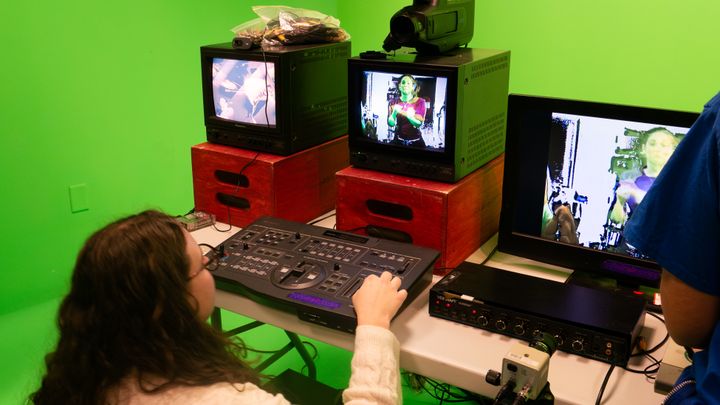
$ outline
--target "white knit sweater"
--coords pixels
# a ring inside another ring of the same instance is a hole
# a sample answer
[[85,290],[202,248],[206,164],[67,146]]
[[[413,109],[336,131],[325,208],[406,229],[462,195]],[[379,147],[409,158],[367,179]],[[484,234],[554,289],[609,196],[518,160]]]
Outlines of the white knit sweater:
[[[351,363],[352,372],[348,388],[343,393],[344,403],[350,405],[381,404],[393,405],[402,403],[402,398],[399,375],[399,342],[389,330],[379,327],[364,325],[357,328],[355,338],[355,349]],[[109,394],[109,405],[181,405],[185,404],[230,405],[253,405],[257,404],[268,405],[286,405],[291,404],[281,395],[273,395],[250,383],[241,384],[219,383],[207,386],[192,387],[178,386],[153,394],[148,394],[142,391],[134,378],[127,378],[125,383]]]

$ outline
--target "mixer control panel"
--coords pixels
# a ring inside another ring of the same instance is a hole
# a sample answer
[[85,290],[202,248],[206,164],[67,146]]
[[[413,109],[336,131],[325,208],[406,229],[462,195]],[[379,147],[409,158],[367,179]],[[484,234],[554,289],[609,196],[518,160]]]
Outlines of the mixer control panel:
[[213,272],[218,288],[245,295],[268,305],[295,312],[300,318],[336,329],[353,332],[357,323],[350,299],[368,275],[387,271],[402,279],[401,286],[411,295],[415,295],[428,285],[431,279],[433,266],[439,255],[437,251],[404,243],[371,237],[270,217],[262,217],[222,243],[218,248],[222,253],[217,270]]

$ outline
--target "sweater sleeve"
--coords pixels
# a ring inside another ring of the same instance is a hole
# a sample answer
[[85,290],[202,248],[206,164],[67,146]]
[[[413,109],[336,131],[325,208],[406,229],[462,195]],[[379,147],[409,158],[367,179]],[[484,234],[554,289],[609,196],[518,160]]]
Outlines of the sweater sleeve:
[[358,405],[381,404],[393,405],[402,403],[402,394],[399,375],[399,343],[393,333],[386,329],[376,326],[362,325],[357,327],[355,338],[355,349],[351,364],[351,374],[349,386],[343,393],[343,400],[346,405]]

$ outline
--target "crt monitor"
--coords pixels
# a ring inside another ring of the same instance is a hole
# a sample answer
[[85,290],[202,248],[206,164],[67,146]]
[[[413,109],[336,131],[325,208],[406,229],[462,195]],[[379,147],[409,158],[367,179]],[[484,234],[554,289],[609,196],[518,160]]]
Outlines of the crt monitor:
[[636,250],[623,236],[624,225],[667,160],[697,118],[697,113],[530,96],[513,94],[509,96],[508,123],[502,205],[498,249],[505,252],[569,268],[592,279],[607,278],[633,289],[659,286],[660,267],[653,259]]
[[385,55],[378,59],[376,53],[349,59],[348,105],[351,164],[358,167],[448,182],[455,182],[503,152],[504,145],[509,69],[509,51],[464,48],[433,56],[404,53]]
[[331,139],[345,135],[347,131],[347,59],[350,55],[350,42],[289,46],[244,50],[232,48],[232,43],[201,46],[201,71],[205,124],[209,142],[278,154],[287,155],[303,150]]

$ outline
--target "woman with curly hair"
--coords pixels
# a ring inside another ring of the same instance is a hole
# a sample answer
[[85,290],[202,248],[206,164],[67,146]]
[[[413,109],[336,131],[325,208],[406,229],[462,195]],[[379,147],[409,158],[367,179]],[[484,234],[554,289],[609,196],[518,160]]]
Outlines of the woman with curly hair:
[[[112,223],[93,234],[80,251],[74,270],[70,291],[61,303],[58,315],[59,339],[56,349],[46,357],[46,373],[39,389],[29,397],[35,405],[58,404],[288,404],[283,395],[272,395],[259,388],[260,378],[241,358],[245,347],[230,340],[206,322],[214,307],[215,286],[207,258],[191,235],[171,217],[158,211],[146,211]],[[353,297],[358,317],[355,352],[350,386],[344,393],[345,403],[401,403],[398,369],[399,344],[387,327],[406,296],[405,290],[398,291],[400,281],[386,273],[379,277],[370,277]]]

